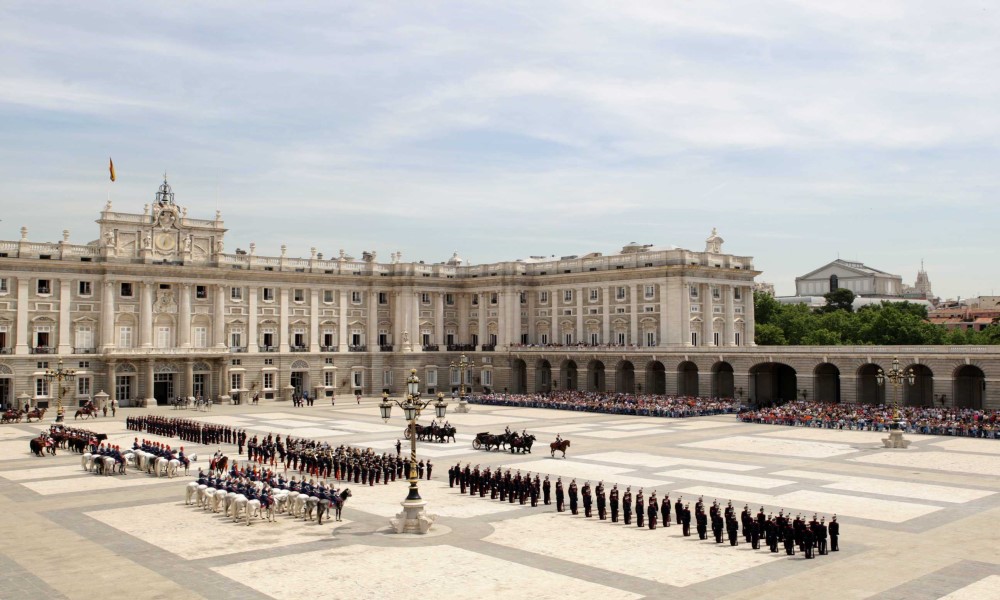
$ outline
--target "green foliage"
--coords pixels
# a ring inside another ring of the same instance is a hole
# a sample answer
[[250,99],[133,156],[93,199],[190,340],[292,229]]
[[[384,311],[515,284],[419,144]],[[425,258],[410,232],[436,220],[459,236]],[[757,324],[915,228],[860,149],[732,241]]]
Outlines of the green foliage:
[[827,295],[827,306],[814,311],[803,305],[783,305],[767,294],[755,293],[756,343],[760,345],[993,345],[1000,344],[1000,324],[994,324],[979,332],[964,330],[949,330],[927,322],[927,310],[924,305],[909,303],[883,303],[864,306],[854,313],[846,309],[848,296],[839,292],[849,292],[853,302],[853,294],[848,290],[839,290]]
[[824,295],[827,305],[820,310],[823,312],[829,312],[840,311],[853,312],[853,303],[855,299],[855,294],[851,290],[843,288],[839,288]]

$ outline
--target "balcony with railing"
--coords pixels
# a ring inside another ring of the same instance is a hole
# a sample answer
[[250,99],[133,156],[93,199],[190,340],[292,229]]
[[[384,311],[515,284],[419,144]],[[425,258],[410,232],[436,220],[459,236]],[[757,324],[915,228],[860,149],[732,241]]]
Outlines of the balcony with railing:
[[389,344],[381,344],[380,347],[380,351],[383,352],[392,352],[393,350],[393,345]]
[[247,347],[245,346],[231,346],[229,349],[231,353],[246,353],[247,351]]
[[320,349],[321,352],[338,352],[338,346],[321,346]]
[[476,350],[475,345],[469,344],[447,344],[447,350],[453,352],[472,352]]
[[348,351],[351,352],[366,352],[367,350],[367,346],[365,345],[349,345],[348,347]]
[[263,352],[269,352],[269,353],[278,351],[278,347],[274,346],[260,346],[260,351]]
[[308,351],[308,347],[303,345],[295,346],[294,345],[290,347],[290,351],[293,352],[306,352]]
[[495,344],[487,344],[482,346],[481,351],[486,352],[492,352],[495,350],[496,346]]
[[48,346],[37,346],[31,348],[30,351],[31,354],[55,354],[55,348]]
[[422,346],[423,351],[425,351],[434,352],[439,351],[439,346],[436,344],[426,344]]
[[73,352],[75,354],[96,354],[96,348],[92,347],[74,347]]

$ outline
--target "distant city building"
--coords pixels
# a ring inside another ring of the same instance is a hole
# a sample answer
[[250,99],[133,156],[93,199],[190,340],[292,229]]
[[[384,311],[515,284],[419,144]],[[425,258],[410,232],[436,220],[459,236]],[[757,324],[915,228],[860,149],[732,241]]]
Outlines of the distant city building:
[[754,292],[760,292],[774,297],[776,296],[775,287],[773,283],[763,282],[756,282],[754,285]]
[[802,297],[811,296],[821,296],[837,289],[847,289],[862,297],[899,297],[904,290],[901,276],[892,274],[867,266],[860,262],[838,259],[805,275],[796,278],[796,296]]
[[971,306],[956,305],[934,309],[928,312],[928,321],[934,324],[943,326],[947,329],[971,329],[975,331],[980,331],[993,324],[1000,322],[1000,303],[993,303],[992,307],[975,308]]

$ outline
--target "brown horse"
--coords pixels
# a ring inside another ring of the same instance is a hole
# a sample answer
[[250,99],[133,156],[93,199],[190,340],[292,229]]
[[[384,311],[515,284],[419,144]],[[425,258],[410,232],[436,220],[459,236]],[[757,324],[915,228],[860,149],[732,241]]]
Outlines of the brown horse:
[[30,424],[32,417],[39,421],[43,419],[46,409],[42,408],[43,409],[34,409],[26,413],[26,419]]
[[210,463],[209,466],[210,470],[221,474],[225,473],[228,466],[228,456],[223,456],[218,459],[210,459]]
[[564,459],[566,455],[566,449],[570,447],[570,440],[566,439],[559,442],[550,443],[551,456],[553,457],[556,450],[563,452],[562,453]]
[[93,406],[84,406],[76,411],[74,416],[74,420],[82,416],[86,418],[94,417],[98,417],[98,409]]
[[20,422],[23,417],[24,413],[19,409],[14,410],[8,410],[3,413],[2,418],[2,423]]

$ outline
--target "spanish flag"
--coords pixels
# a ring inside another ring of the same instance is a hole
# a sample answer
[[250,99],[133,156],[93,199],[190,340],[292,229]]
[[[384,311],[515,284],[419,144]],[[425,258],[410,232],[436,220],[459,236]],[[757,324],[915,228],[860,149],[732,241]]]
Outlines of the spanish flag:
[[110,181],[114,182],[116,179],[115,170],[113,162],[109,156],[109,163]]

